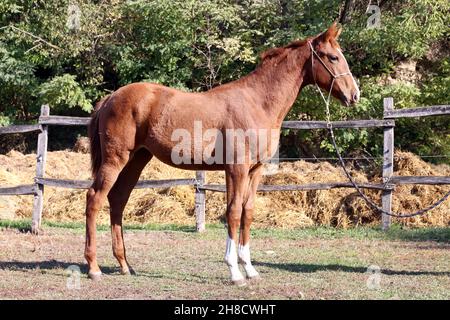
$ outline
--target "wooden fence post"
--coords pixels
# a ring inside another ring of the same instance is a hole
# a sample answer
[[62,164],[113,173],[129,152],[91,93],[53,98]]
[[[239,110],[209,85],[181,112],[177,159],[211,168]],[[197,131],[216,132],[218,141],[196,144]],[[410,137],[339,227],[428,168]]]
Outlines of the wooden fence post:
[[198,188],[199,186],[203,186],[205,182],[205,171],[196,171],[196,175],[195,196],[195,208],[196,224],[196,228],[197,232],[201,232],[205,231],[205,202],[206,198],[205,195],[206,191]]
[[[383,172],[382,170],[383,183],[386,183],[393,174],[394,160],[394,126],[390,127],[384,127],[384,137],[383,160]],[[382,209],[388,212],[392,212],[392,189],[382,191]],[[394,103],[393,98],[389,97],[390,98],[384,98],[383,105],[384,103],[384,113],[385,113],[394,109]],[[391,216],[382,213],[382,230],[385,230],[389,229],[391,222]]]
[[[48,125],[41,125],[41,132],[38,136],[37,153],[36,178],[42,178],[44,177],[47,152],[48,138]],[[44,185],[36,182],[36,193],[34,196],[34,200],[32,218],[32,234],[38,234],[40,229],[43,207],[44,197]],[[50,111],[48,105],[41,105],[41,116],[49,116]]]

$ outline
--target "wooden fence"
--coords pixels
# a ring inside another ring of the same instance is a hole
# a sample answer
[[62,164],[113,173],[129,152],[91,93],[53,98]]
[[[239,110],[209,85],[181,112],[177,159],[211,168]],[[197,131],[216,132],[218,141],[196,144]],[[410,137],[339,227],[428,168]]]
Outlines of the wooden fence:
[[[358,185],[362,188],[382,190],[382,208],[391,213],[392,198],[395,185],[410,184],[416,184],[437,185],[450,184],[450,176],[433,177],[415,176],[393,176],[394,146],[394,138],[395,118],[418,117],[450,114],[450,105],[395,110],[393,98],[384,98],[384,115],[383,120],[365,120],[337,121],[333,122],[333,128],[350,128],[355,129],[381,127],[384,132],[383,168],[382,176],[383,184],[367,183]],[[41,108],[41,114],[37,125],[19,125],[0,127],[0,134],[6,134],[32,132],[38,132],[36,175],[34,184],[0,188],[0,195],[34,195],[32,222],[32,232],[37,234],[40,228],[44,201],[43,195],[45,186],[80,189],[88,189],[92,182],[88,180],[66,180],[45,178],[45,167],[47,151],[49,125],[78,126],[87,126],[91,118],[80,117],[51,116],[49,106],[44,104]],[[182,185],[194,185],[196,225],[197,231],[203,231],[205,227],[205,211],[206,191],[219,192],[225,192],[225,185],[205,184],[205,172],[197,170],[195,179],[141,180],[137,183],[136,188],[163,188]],[[303,190],[327,190],[335,188],[353,188],[352,183],[347,182],[329,182],[295,185],[260,185],[257,191],[264,192]],[[326,121],[284,121],[282,127],[286,129],[293,129],[306,130],[327,128]],[[388,229],[390,224],[390,216],[382,214],[382,229]]]

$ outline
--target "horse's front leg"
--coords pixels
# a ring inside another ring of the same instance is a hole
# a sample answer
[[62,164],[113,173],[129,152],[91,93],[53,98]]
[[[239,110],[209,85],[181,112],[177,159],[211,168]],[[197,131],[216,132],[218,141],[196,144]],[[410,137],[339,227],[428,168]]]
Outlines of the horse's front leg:
[[238,257],[239,261],[243,266],[246,273],[248,279],[256,280],[260,278],[259,274],[253,266],[251,262],[249,241],[250,239],[250,227],[253,220],[254,207],[256,196],[257,188],[261,179],[262,173],[262,165],[258,165],[258,166],[252,169],[249,174],[249,184],[246,197],[243,204],[243,210],[240,229],[241,227],[239,242],[238,253]]
[[239,270],[237,249],[239,225],[241,218],[243,201],[248,185],[248,166],[244,165],[231,165],[226,168],[227,203],[227,209],[226,216],[228,228],[228,232],[226,244],[226,251],[224,259],[229,268],[232,282],[238,286],[242,286],[246,284],[245,278]]

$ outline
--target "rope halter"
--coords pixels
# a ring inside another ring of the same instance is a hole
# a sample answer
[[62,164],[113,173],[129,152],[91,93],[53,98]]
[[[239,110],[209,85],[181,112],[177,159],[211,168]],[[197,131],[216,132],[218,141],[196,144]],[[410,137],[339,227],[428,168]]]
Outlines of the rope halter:
[[[337,78],[349,75],[353,77],[352,73],[350,71],[336,75],[325,63],[314,49],[312,44],[309,40],[308,43],[312,51],[311,58],[312,72],[315,85],[325,103],[326,109],[326,122],[328,130],[329,130],[332,143],[339,160],[339,162],[345,174],[350,182],[357,192],[372,209],[386,215],[399,218],[407,218],[422,215],[435,208],[447,199],[450,198],[450,190],[441,198],[432,204],[424,208],[411,213],[391,213],[378,206],[374,201],[364,194],[347,169],[344,161],[338,148],[331,121],[329,105],[330,103],[331,93],[334,83]],[[314,56],[318,57],[317,58],[329,73],[331,75],[332,79],[331,85],[328,93],[328,97],[326,98],[317,83],[314,71]],[[391,178],[391,176],[387,178],[384,184],[384,188],[386,189]]]
[[[330,103],[332,89],[334,85],[335,80],[341,77],[347,76],[351,76],[353,79],[353,76],[350,70],[344,73],[336,74],[331,70],[321,58],[317,52],[312,45],[311,41],[308,41],[312,54],[311,57],[311,70],[315,85],[325,103],[326,107],[326,114],[327,128],[331,128],[332,124],[330,119],[331,119],[329,107]],[[314,71],[314,57],[316,57],[322,65],[325,68],[332,78],[331,84],[329,89],[327,99],[317,83],[316,77]]]

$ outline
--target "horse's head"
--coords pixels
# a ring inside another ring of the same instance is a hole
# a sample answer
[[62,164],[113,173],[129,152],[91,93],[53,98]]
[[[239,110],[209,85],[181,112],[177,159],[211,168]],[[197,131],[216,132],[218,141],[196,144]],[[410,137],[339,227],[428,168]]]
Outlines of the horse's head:
[[310,68],[310,78],[313,84],[317,84],[321,88],[327,92],[331,90],[331,94],[343,104],[347,106],[358,102],[360,94],[358,86],[350,70],[347,62],[337,41],[342,29],[338,27],[334,22],[328,30],[317,36],[309,40],[309,44],[311,51],[311,57],[309,62]]

